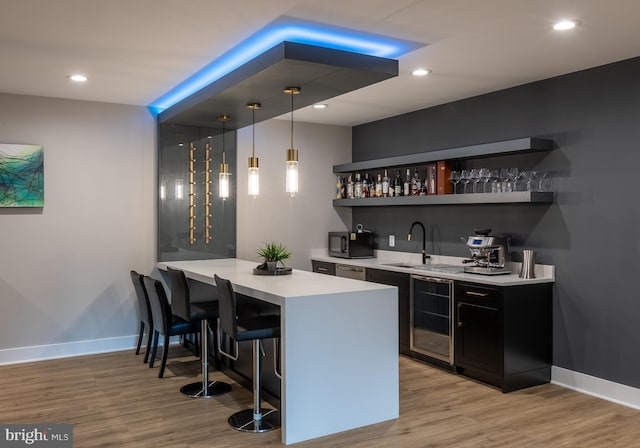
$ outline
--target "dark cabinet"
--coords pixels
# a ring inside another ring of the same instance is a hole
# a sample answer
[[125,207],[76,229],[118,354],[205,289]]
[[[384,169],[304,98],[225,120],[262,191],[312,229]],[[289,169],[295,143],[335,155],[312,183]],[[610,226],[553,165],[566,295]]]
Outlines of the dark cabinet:
[[318,273],[330,275],[336,275],[336,264],[331,262],[320,261],[316,260],[312,260],[312,271]]
[[551,359],[551,284],[543,284],[502,287],[496,287],[464,282],[456,282],[455,295],[455,352],[454,363],[458,372],[493,385],[506,392],[545,383],[550,381]]
[[399,353],[407,355],[411,355],[410,346],[410,275],[408,274],[384,270],[367,268],[366,271],[366,280],[372,282],[398,287],[398,304],[399,326]]

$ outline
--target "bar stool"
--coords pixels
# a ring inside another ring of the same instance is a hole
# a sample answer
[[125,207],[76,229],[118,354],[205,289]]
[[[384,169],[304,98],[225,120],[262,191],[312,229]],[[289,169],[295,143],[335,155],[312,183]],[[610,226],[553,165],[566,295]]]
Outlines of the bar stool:
[[171,283],[171,297],[173,313],[188,322],[201,322],[201,347],[202,381],[190,383],[179,389],[183,394],[193,398],[208,398],[220,395],[230,391],[231,387],[228,383],[217,381],[209,381],[208,359],[209,355],[209,319],[217,319],[219,316],[217,300],[191,303],[188,283],[184,271],[168,268],[168,273]]
[[[253,344],[253,385],[254,405],[253,409],[246,409],[229,416],[228,423],[235,429],[246,432],[265,432],[280,428],[280,412],[276,409],[262,408],[260,395],[261,387],[261,355],[264,356],[264,352],[261,346],[261,339],[280,338],[280,317],[275,315],[259,316],[244,318],[239,318],[237,314],[236,298],[231,281],[223,279],[214,274],[214,278],[219,292],[218,352],[234,361],[238,360],[238,342],[251,340]],[[221,340],[224,333],[234,341],[234,354],[225,352],[221,346]]]
[[137,299],[139,311],[139,332],[135,354],[139,354],[142,341],[144,334],[145,324],[148,328],[147,343],[143,363],[148,363],[154,330],[151,307],[147,293],[143,283],[143,275],[131,269],[130,276],[133,284]]
[[149,368],[153,368],[156,356],[158,342],[160,334],[163,335],[163,350],[160,368],[158,378],[163,378],[167,360],[169,347],[169,341],[171,336],[183,335],[195,333],[199,331],[197,323],[187,322],[173,315],[163,286],[161,282],[148,276],[143,276],[143,284],[148,297],[152,311],[153,325],[153,344],[149,364]]

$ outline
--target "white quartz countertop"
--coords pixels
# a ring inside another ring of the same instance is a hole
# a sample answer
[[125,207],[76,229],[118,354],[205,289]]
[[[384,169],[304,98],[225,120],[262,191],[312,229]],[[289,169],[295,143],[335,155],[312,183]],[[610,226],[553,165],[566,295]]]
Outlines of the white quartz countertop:
[[345,278],[335,277],[328,278],[326,275],[294,269],[292,274],[271,276],[263,275],[254,275],[253,270],[259,263],[234,258],[223,259],[179,261],[159,262],[157,266],[160,270],[165,270],[169,267],[183,270],[187,277],[208,284],[215,285],[214,274],[231,281],[236,292],[280,305],[286,300],[302,297],[340,293],[358,292],[394,288],[384,285]]
[[[421,255],[417,254],[388,251],[376,251],[376,257],[364,259],[348,259],[328,256],[326,250],[317,250],[312,253],[312,260],[328,262],[339,264],[399,272],[410,274],[442,278],[496,286],[512,286],[555,282],[555,266],[535,264],[535,278],[524,279],[517,276],[522,263],[510,263],[511,274],[491,275],[485,275],[460,272],[453,272],[458,265],[461,269],[465,266],[461,263],[464,258],[434,255],[428,260],[425,269],[419,269],[388,265],[401,263],[410,266],[421,265]],[[433,270],[429,270],[429,266],[433,266]]]

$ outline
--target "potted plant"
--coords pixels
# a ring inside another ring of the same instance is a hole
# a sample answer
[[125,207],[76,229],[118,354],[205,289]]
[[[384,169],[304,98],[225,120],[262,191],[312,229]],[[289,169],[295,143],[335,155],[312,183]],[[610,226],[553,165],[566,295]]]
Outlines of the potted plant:
[[281,263],[283,267],[285,266],[284,261],[291,256],[291,252],[280,243],[270,242],[272,243],[265,243],[264,247],[258,249],[257,254],[259,257],[263,258],[264,262],[258,266],[258,269],[274,271],[277,269],[277,264]]

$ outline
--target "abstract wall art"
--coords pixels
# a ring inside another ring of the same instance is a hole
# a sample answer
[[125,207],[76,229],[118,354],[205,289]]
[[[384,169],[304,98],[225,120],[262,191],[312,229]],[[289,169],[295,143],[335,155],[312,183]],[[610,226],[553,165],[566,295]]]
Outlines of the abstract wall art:
[[22,144],[0,144],[0,207],[44,207],[44,151],[43,146]]

